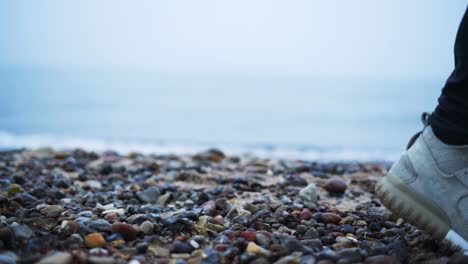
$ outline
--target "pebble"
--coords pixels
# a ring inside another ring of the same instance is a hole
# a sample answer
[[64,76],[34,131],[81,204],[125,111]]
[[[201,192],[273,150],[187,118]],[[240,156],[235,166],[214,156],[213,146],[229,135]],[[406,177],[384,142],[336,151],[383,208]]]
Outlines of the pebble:
[[73,220],[64,220],[61,225],[60,228],[60,229],[62,233],[70,235],[79,231],[80,227],[80,224]]
[[117,233],[123,236],[126,241],[131,241],[135,240],[137,236],[138,230],[131,225],[126,223],[116,222],[117,223],[113,223],[111,229],[112,233]]
[[178,241],[174,243],[170,251],[172,253],[181,254],[185,254],[185,253],[189,254],[192,253],[193,249],[190,245],[190,244],[183,242]]
[[90,180],[86,181],[87,186],[91,188],[92,189],[101,189],[102,187],[102,183],[99,181],[93,180]]
[[153,255],[161,257],[168,257],[170,254],[170,250],[162,247],[160,246],[154,245],[150,245],[148,249],[150,251],[154,254]]
[[26,240],[30,238],[34,235],[34,231],[32,229],[25,225],[21,225],[16,223],[12,223],[10,227],[11,227],[15,235],[15,238],[18,239],[22,239]]
[[330,223],[333,224],[339,224],[342,218],[337,214],[333,213],[315,213],[313,217],[318,221],[328,224]]
[[312,214],[310,210],[308,209],[303,209],[299,215],[299,219],[302,220],[309,220],[312,216]]
[[9,245],[13,240],[15,235],[13,230],[9,227],[4,227],[0,228],[0,239],[3,243],[5,245]]
[[400,261],[395,256],[381,255],[377,255],[375,256],[374,256],[366,258],[365,263],[366,264],[400,264]]
[[153,223],[147,220],[143,222],[139,227],[139,228],[143,233],[147,234],[151,234],[153,233],[154,227]]
[[136,249],[139,254],[144,254],[148,250],[149,244],[146,242],[141,242],[136,245]]
[[347,186],[346,182],[341,179],[337,178],[332,178],[327,181],[323,187],[326,190],[330,193],[338,194],[342,194],[346,191],[347,187]]
[[54,218],[59,216],[64,210],[65,212],[65,208],[59,205],[48,205],[46,206],[40,210],[40,212],[48,217],[54,217]]
[[[294,254],[294,253],[291,255],[283,257],[273,263],[276,264],[295,264],[293,263],[299,264],[301,261],[301,255],[299,254]],[[314,261],[313,263],[315,263]],[[314,260],[315,262],[315,259]]]
[[136,195],[142,202],[147,203],[156,203],[160,195],[160,191],[158,187],[154,186],[151,186],[143,191],[137,192]]
[[88,262],[91,264],[115,264],[116,262],[116,261],[113,257],[103,256],[91,256],[88,258]]
[[121,208],[117,208],[119,209],[112,209],[106,210],[102,212],[103,215],[107,215],[107,214],[111,213],[122,216],[125,214],[125,209]]
[[1,254],[0,255],[0,263],[3,264],[16,264],[16,260],[17,258],[15,254],[13,253],[3,253]]
[[80,246],[84,244],[84,241],[82,237],[78,234],[72,234],[69,238],[68,240],[70,244],[71,244],[75,245]]
[[340,260],[342,260],[342,263],[354,263],[361,262],[363,259],[364,252],[359,248],[344,248],[346,249],[342,249],[337,252],[337,255]]
[[317,188],[315,184],[313,182],[306,187],[299,191],[299,197],[302,201],[307,202],[316,203],[318,200]]
[[66,252],[56,252],[58,253],[53,253],[42,258],[37,264],[67,264],[72,263],[72,256],[70,253]]
[[103,236],[99,233],[93,233],[86,236],[85,235],[84,242],[86,247],[91,248],[103,248],[106,243]]
[[257,245],[253,242],[249,242],[246,250],[248,253],[265,255],[269,255],[270,253],[269,251]]

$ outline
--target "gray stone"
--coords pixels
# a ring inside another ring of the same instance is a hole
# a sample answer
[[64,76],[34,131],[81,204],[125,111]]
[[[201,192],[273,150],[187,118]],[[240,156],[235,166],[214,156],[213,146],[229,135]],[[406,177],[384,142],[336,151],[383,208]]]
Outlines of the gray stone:
[[316,203],[318,199],[317,190],[317,188],[315,184],[313,182],[306,187],[302,189],[299,193],[299,197],[303,202]]
[[0,264],[16,264],[16,256],[15,254],[11,252],[7,252],[7,253],[0,254]]
[[33,230],[29,228],[29,227],[25,225],[21,225],[17,223],[13,223],[11,226],[12,229],[15,234],[15,237],[19,239],[27,239],[31,238],[34,234]]
[[137,192],[136,196],[143,202],[146,203],[156,203],[160,195],[160,191],[158,187],[154,186],[151,186],[143,191]]
[[72,262],[72,256],[70,253],[66,252],[57,252],[46,256],[37,263],[40,264],[67,264]]

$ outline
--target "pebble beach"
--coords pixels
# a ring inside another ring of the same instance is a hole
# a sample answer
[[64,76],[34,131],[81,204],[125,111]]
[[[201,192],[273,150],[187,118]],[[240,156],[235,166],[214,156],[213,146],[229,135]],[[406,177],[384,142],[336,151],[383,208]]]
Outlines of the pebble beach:
[[230,156],[217,149],[210,149],[194,155],[122,154],[110,151],[100,153],[78,149],[68,151],[20,149],[0,152],[0,263],[94,263],[98,264],[117,263],[175,263],[179,264],[214,263],[290,264],[375,263],[468,263],[468,257],[431,237],[401,219],[396,218],[383,206],[374,193],[375,183],[385,175],[391,164],[375,162],[318,162],[307,160],[290,160],[261,158],[251,155]]

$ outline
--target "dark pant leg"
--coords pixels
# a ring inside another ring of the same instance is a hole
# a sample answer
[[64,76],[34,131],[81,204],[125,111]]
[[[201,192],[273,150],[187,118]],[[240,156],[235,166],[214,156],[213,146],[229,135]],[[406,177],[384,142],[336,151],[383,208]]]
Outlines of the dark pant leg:
[[456,37],[455,48],[455,69],[448,79],[442,91],[442,94],[438,100],[439,104],[431,116],[430,122],[434,132],[438,138],[447,144],[456,145],[464,145],[468,144],[468,9],[467,9],[461,23]]

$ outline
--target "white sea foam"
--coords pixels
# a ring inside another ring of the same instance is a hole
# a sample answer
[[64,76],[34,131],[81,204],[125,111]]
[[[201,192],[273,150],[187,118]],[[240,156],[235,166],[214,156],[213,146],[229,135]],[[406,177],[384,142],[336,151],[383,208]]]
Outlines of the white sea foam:
[[185,143],[181,144],[150,142],[119,140],[111,140],[87,138],[34,134],[24,135],[18,135],[0,131],[0,149],[17,149],[21,148],[36,149],[50,147],[58,150],[80,148],[100,152],[109,150],[113,150],[123,154],[133,152],[139,152],[145,154],[192,154],[212,147],[219,148],[227,153],[236,155],[245,154],[257,155],[261,157],[329,161],[391,161],[396,160],[400,153],[397,151],[341,148],[327,148],[319,147],[260,145],[237,145],[203,144]]

